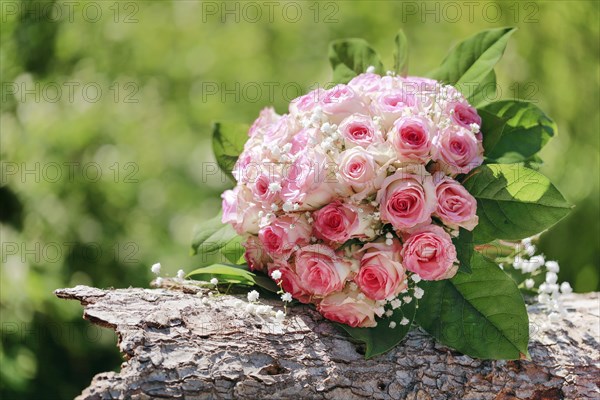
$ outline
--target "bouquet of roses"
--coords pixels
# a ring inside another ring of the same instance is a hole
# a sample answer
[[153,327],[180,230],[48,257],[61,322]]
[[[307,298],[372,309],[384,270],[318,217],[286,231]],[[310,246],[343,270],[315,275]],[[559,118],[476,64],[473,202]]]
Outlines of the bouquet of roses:
[[[545,230],[567,214],[570,206],[546,178],[531,168],[541,162],[536,154],[554,133],[554,123],[533,104],[516,100],[487,103],[497,87],[493,67],[500,58],[513,28],[485,31],[459,44],[429,78],[406,76],[407,44],[401,31],[396,37],[395,70],[385,72],[377,53],[362,39],[334,41],[329,49],[335,85],[327,89],[320,88],[292,101],[286,114],[280,115],[266,107],[249,128],[236,124],[216,123],[213,144],[218,163],[235,181],[234,188],[223,193],[223,211],[220,220],[204,223],[195,239],[194,250],[222,253],[234,265],[216,265],[195,271],[239,283],[246,279],[264,286],[267,274],[284,295],[314,306],[326,318],[336,322],[353,337],[367,344],[366,357],[379,354],[398,344],[415,322],[443,343],[475,357],[513,359],[527,356],[528,320],[523,299],[514,281],[494,261],[490,249],[497,240],[519,240]],[[243,256],[238,250],[240,242],[244,249]]]

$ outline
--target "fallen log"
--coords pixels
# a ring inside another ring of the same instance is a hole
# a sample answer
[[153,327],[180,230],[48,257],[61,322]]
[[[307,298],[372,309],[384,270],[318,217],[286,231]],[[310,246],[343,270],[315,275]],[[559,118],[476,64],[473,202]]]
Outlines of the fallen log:
[[[288,316],[281,323],[271,316],[257,317],[245,312],[245,295],[198,296],[199,287],[166,279],[162,285],[172,285],[171,289],[147,289],[137,288],[106,290],[84,286],[56,290],[59,298],[79,300],[84,307],[84,318],[95,324],[116,330],[118,337],[118,345],[125,358],[119,372],[105,372],[97,375],[77,399],[153,399],[157,398],[196,399],[507,399],[568,399],[600,398],[600,301],[598,293],[564,295],[567,312],[558,322],[550,324],[546,314],[536,305],[529,306],[531,328],[530,361],[495,361],[474,359],[450,350],[419,329],[413,329],[401,344],[386,354],[365,361],[363,346],[355,343],[310,307],[298,306],[288,308]],[[281,301],[261,300],[265,304],[281,309]]]

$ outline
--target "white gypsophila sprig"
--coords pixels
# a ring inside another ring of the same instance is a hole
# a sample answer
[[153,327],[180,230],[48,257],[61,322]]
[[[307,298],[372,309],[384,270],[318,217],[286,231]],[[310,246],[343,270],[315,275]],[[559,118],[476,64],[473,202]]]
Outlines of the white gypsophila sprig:
[[515,278],[519,287],[528,291],[531,293],[536,294],[535,299],[546,311],[550,322],[554,322],[558,321],[560,316],[566,313],[566,309],[563,305],[561,297],[572,292],[572,288],[568,282],[558,283],[558,275],[560,267],[557,261],[551,260],[547,260],[543,254],[537,254],[536,237],[523,239],[521,242],[511,245],[514,249],[513,253],[509,256],[502,258],[503,269]]
[[161,271],[161,263],[156,263],[151,266],[151,270],[155,275],[159,275]]
[[260,296],[258,292],[255,290],[253,290],[247,294],[248,301],[251,302],[257,302]]

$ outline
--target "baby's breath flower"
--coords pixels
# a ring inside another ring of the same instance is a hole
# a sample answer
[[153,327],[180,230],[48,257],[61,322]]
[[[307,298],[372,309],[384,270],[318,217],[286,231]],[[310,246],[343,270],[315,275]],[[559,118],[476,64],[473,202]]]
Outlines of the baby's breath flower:
[[260,295],[259,294],[256,290],[253,290],[247,294],[248,301],[251,302],[256,302],[259,298]]
[[545,265],[549,272],[558,273],[559,271],[560,270],[559,265],[556,261],[546,261]]
[[533,279],[529,278],[527,279],[526,279],[524,283],[525,283],[525,287],[528,289],[532,289],[535,283],[535,281]]
[[270,313],[272,308],[271,306],[261,305],[260,305],[256,307],[256,314],[259,315],[263,314],[262,315]]
[[411,322],[405,317],[404,316],[400,322],[400,324],[404,326],[409,324]]
[[390,302],[390,306],[391,305],[393,309],[396,309],[400,307],[402,303],[401,303],[400,299],[398,299],[396,298]]
[[391,317],[393,315],[393,311],[388,309],[389,310],[386,310],[385,314],[387,317]]
[[280,271],[279,270],[275,270],[271,273],[271,277],[275,280],[277,280],[281,279],[282,275]]
[[283,321],[285,318],[285,314],[282,310],[278,310],[275,315],[275,319],[279,322]]
[[419,287],[415,287],[414,292],[414,297],[417,299],[421,299],[424,294],[424,290],[423,289]]
[[177,278],[181,280],[183,280],[185,276],[185,274],[184,270],[180,269],[177,272]]
[[389,328],[393,329],[397,326],[396,322],[392,321],[389,324]]
[[554,284],[557,282],[558,278],[557,274],[554,272],[547,272],[546,277],[546,283],[550,284]]
[[423,279],[417,274],[413,274],[412,273],[411,278],[415,283],[421,282],[420,281]]
[[274,192],[279,192],[281,189],[282,188],[280,183],[276,182],[273,182],[269,184],[269,191]]
[[560,288],[561,293],[565,294],[569,294],[572,293],[572,289],[569,283],[569,282],[565,282],[567,281],[561,283]]
[[210,281],[211,284],[216,286],[218,283],[218,279],[216,278],[212,278]]
[[156,284],[156,286],[161,286],[163,282],[163,278],[159,277],[157,277],[155,282]]
[[151,268],[152,273],[156,274],[156,275],[160,274],[161,270],[161,265],[160,263],[156,263],[152,265]]
[[412,297],[410,296],[405,296],[401,299],[407,304],[408,304],[412,301]]
[[560,319],[560,314],[555,312],[551,312],[548,317],[551,323],[555,323],[559,321]]
[[291,294],[286,292],[287,293],[282,294],[281,297],[282,301],[287,302],[291,302],[292,300],[292,296]]

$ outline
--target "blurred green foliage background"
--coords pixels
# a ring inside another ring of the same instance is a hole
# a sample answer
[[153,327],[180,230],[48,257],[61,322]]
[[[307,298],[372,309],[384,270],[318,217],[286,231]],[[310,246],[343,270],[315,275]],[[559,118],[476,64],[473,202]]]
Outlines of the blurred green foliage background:
[[1,1],[1,71],[2,88],[1,131],[2,176],[0,180],[2,261],[1,278],[1,395],[7,399],[73,398],[98,372],[118,368],[120,360],[113,333],[81,320],[81,305],[56,299],[52,293],[55,288],[84,284],[102,287],[147,286],[151,276],[149,266],[158,260],[170,276],[180,268],[189,271],[198,264],[188,251],[194,224],[215,215],[220,205],[219,195],[228,183],[215,171],[210,144],[210,122],[216,120],[252,121],[262,107],[272,104],[283,113],[290,99],[330,79],[330,71],[326,55],[329,40],[344,37],[364,37],[376,47],[389,67],[392,63],[393,36],[401,26],[410,40],[410,74],[421,75],[437,66],[452,44],[485,28],[513,25],[519,27],[497,69],[500,98],[518,97],[537,102],[559,125],[559,134],[543,151],[543,171],[576,207],[571,215],[541,237],[541,251],[561,264],[560,280],[569,280],[577,292],[599,290],[600,217],[599,212],[599,3],[594,1],[503,2],[414,2],[386,1],[206,2],[194,1],[98,1],[78,2]]

